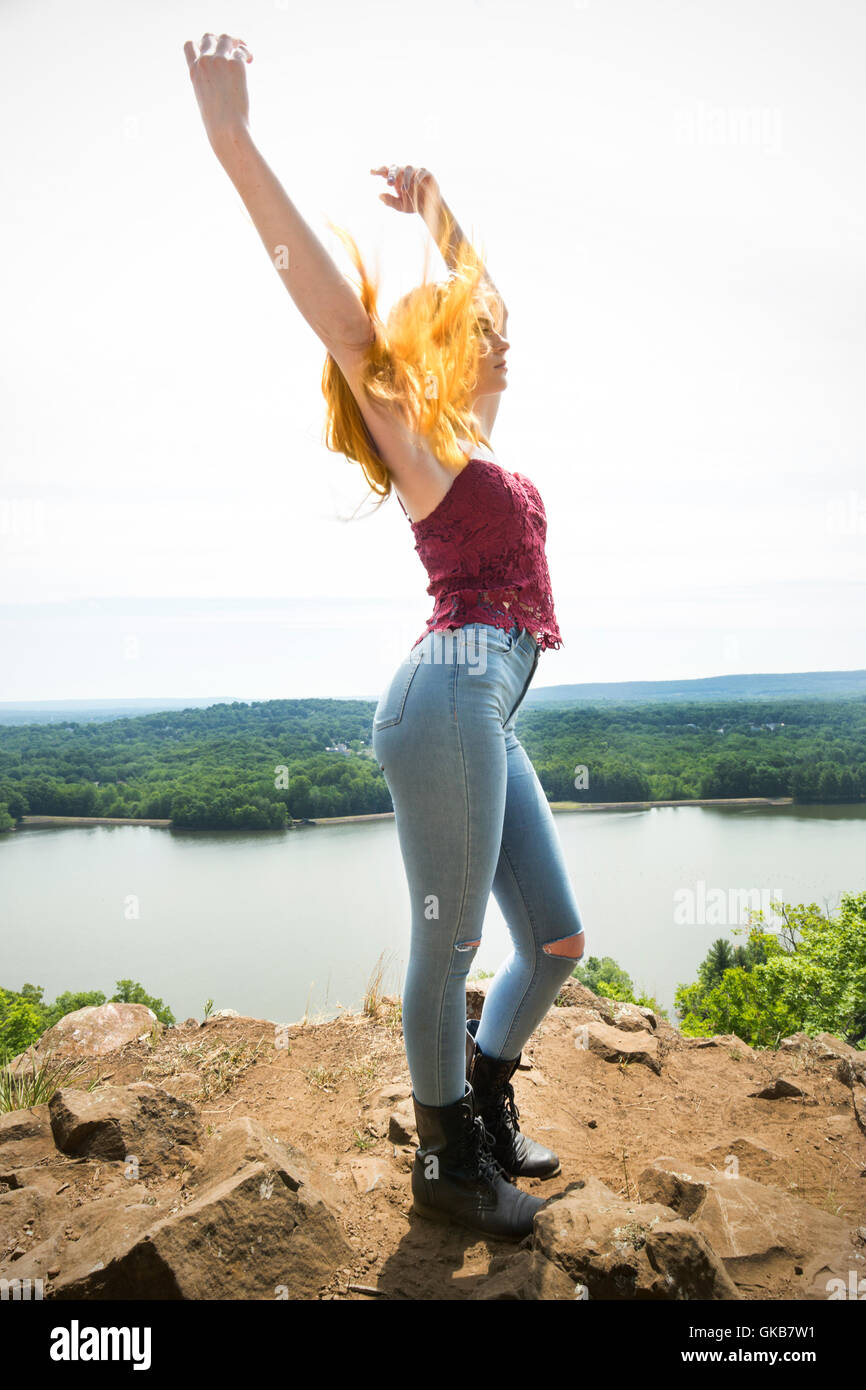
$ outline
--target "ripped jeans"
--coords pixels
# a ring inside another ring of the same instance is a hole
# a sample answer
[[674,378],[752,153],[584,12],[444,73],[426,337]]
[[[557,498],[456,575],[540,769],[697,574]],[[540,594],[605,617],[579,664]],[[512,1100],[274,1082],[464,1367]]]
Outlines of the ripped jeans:
[[425,1106],[448,1106],[465,1095],[466,981],[478,947],[491,888],[508,927],[514,948],[489,985],[476,1039],[480,1051],[493,1058],[515,1059],[548,1011],[583,950],[583,926],[551,810],[532,765],[514,731],[515,717],[537,668],[541,649],[527,629],[514,625],[509,632],[484,623],[470,623],[456,630],[428,632],[400,665],[378,702],[373,724],[373,748],[391,794],[412,907],[410,953],[403,993],[403,1032],[414,1097]]

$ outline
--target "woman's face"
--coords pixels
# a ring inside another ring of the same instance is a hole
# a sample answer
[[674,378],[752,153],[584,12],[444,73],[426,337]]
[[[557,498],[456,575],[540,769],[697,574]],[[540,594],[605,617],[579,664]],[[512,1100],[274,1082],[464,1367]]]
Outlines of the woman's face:
[[478,369],[478,382],[475,392],[475,398],[503,391],[507,384],[507,367],[505,363],[505,357],[510,345],[504,335],[497,331],[489,315],[483,312],[479,317],[479,324],[482,334],[482,346]]

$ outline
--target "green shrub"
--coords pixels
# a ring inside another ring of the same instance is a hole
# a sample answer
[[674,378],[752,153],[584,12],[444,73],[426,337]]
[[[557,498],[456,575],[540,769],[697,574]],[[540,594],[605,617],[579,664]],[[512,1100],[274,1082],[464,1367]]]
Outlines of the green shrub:
[[837,913],[825,913],[817,904],[773,905],[785,925],[777,932],[766,930],[763,912],[751,912],[748,927],[733,929],[734,934],[748,933],[746,946],[728,955],[720,946],[730,947],[721,939],[714,943],[698,972],[698,982],[677,986],[676,1003],[682,1033],[697,1037],[732,1032],[754,1047],[776,1047],[782,1038],[799,1031],[812,1035],[825,1030],[858,1047],[866,1047],[866,893],[843,895]]

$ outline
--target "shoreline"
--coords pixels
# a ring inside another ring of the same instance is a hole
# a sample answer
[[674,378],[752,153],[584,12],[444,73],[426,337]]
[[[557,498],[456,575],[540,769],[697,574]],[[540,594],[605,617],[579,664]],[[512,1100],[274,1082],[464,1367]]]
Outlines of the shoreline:
[[702,798],[675,800],[653,800],[626,802],[586,803],[568,802],[550,802],[551,809],[569,811],[624,809],[650,809],[654,807],[680,807],[697,806],[702,807],[725,806],[771,806],[794,805],[794,797],[739,797],[737,798]]
[[[549,802],[553,811],[571,812],[619,810],[647,810],[656,807],[775,806],[794,805],[793,798],[746,797],[742,798],[707,798],[683,800],[657,800],[625,802]],[[23,817],[12,829],[85,826],[98,825],[134,825],[168,829],[174,828],[171,819],[31,815]],[[322,826],[368,822],[394,818],[394,811],[323,818],[319,817],[291,821],[286,830],[300,828],[306,825]],[[220,831],[230,830],[234,827],[213,827]],[[197,827],[176,827],[181,830],[197,829]],[[862,803],[832,803],[857,805]]]

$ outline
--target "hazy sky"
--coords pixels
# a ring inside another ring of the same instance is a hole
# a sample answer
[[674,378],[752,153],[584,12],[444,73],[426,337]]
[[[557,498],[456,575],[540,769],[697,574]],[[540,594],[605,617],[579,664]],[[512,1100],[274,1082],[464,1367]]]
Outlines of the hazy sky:
[[248,41],[252,133],[296,204],[349,275],[353,269],[325,219],[348,226],[383,273],[383,310],[422,275],[426,228],[382,206],[369,167],[394,161],[431,167],[464,227],[486,245],[491,273],[509,303],[510,379],[492,440],[502,465],[534,479],[548,507],[548,558],[564,647],[542,657],[535,684],[866,667],[866,482],[864,478],[864,6],[857,0],[535,0],[299,4],[289,0],[212,3],[3,0],[2,302],[2,411],[0,415],[0,699],[377,694],[424,623],[433,601],[397,500],[366,520],[346,519],[365,493],[361,471],[321,444],[323,348],[283,288],[234,189],[208,146],[183,55],[183,41],[226,30]]

